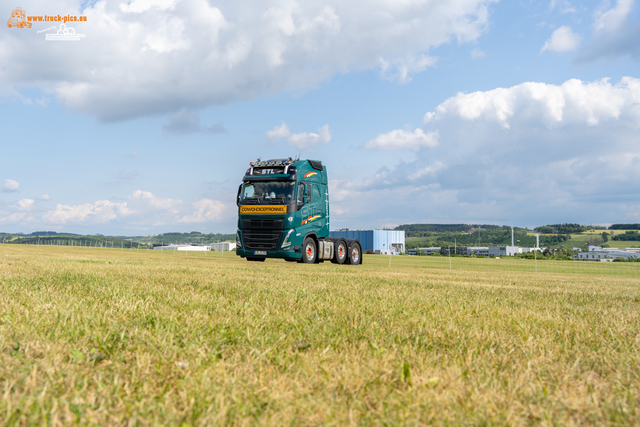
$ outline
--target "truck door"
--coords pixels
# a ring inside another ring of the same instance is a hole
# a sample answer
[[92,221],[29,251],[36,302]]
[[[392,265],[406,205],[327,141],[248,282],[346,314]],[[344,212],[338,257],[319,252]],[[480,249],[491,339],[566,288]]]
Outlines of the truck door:
[[312,230],[317,233],[319,232],[322,226],[322,221],[324,218],[323,211],[323,207],[319,188],[318,184],[311,184],[311,198],[312,216],[310,220]]
[[304,183],[300,183],[298,189],[298,200],[302,199],[304,204],[300,209],[300,216],[301,222],[299,225],[299,231],[302,237],[311,232],[318,232],[322,225],[321,220],[323,216],[322,211],[321,198],[318,184]]

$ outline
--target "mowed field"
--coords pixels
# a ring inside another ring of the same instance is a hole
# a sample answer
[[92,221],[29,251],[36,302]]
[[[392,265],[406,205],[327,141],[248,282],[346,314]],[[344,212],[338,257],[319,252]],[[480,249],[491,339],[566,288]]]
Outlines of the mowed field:
[[0,244],[0,425],[283,425],[640,425],[640,279],[638,274],[616,274],[625,263],[612,263],[588,274],[560,272],[531,273],[531,263],[509,269],[471,268],[448,269],[447,260],[434,257],[393,257],[365,256],[363,266],[305,265],[275,260],[252,264],[227,253],[195,254]]

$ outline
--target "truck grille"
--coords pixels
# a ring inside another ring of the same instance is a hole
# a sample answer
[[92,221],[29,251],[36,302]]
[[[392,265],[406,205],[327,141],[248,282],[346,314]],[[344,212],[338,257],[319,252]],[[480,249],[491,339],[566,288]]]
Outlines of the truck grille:
[[242,219],[242,231],[245,249],[250,250],[276,251],[281,240],[284,224],[284,220],[280,219]]

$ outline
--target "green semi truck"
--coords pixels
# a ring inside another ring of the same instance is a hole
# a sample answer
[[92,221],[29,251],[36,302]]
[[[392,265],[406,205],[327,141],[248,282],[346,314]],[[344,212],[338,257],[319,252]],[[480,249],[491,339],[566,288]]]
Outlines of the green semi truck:
[[238,214],[238,229],[236,235],[236,254],[250,261],[263,261],[267,258],[277,258],[304,263],[318,263],[326,260],[339,264],[348,264],[357,265],[362,263],[362,247],[358,239],[345,239],[330,236],[329,193],[326,167],[319,161],[288,158],[251,162],[243,178],[243,182],[239,187],[237,196]]

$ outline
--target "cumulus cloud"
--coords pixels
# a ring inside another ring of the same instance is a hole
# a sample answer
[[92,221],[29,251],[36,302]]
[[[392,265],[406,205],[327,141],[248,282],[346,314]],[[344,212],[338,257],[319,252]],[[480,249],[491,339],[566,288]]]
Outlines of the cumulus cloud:
[[[137,190],[128,197],[129,202],[134,204],[146,206],[156,210],[165,210],[174,213],[178,212],[176,208],[183,202],[178,199],[160,198],[147,191]],[[144,207],[137,210],[145,211]]]
[[43,194],[35,198],[39,201],[49,201],[51,199],[49,195],[47,194]]
[[[46,211],[42,216],[42,222],[51,225],[63,225],[74,226],[90,224],[127,224],[127,227],[146,228],[153,226],[182,223],[215,223],[228,218],[236,212],[225,203],[212,199],[203,199],[195,201],[189,207],[184,207],[182,200],[159,197],[148,191],[137,190],[129,195],[125,201],[117,202],[102,200],[76,205],[70,205],[58,204],[54,209]],[[24,199],[15,207],[20,210],[28,210],[33,204],[34,200]]]
[[282,125],[274,127],[273,129],[267,132],[267,136],[271,141],[272,143],[276,143],[285,137],[288,146],[291,146],[302,151],[306,150],[313,151],[316,146],[329,144],[332,136],[328,123],[318,128],[318,133],[309,133],[305,132],[292,134],[285,122]]
[[[62,43],[55,46],[45,43],[38,37],[15,37],[15,31],[3,31],[0,35],[3,57],[3,68],[0,84],[12,89],[35,86],[55,95],[67,108],[93,115],[103,121],[126,120],[145,115],[174,113],[184,109],[191,111],[207,106],[287,91],[311,89],[338,73],[378,69],[383,77],[402,83],[410,82],[411,74],[421,72],[435,61],[428,55],[431,49],[453,41],[460,43],[474,42],[486,30],[489,15],[488,8],[494,0],[385,1],[374,4],[357,0],[349,2],[330,0],[321,3],[293,1],[218,2],[214,5],[205,0],[156,0],[79,2],[62,0],[56,4],[70,14],[87,16],[88,21],[74,26],[87,37],[70,51]],[[45,14],[43,6],[32,5],[29,14]],[[35,23],[31,33],[45,29],[48,25]],[[191,130],[188,119],[181,129]]]
[[192,203],[192,210],[193,212],[180,218],[178,222],[183,223],[196,223],[215,222],[228,217],[231,211],[225,204],[219,201],[210,199],[202,199]]
[[640,95],[640,79],[624,77],[614,86],[606,79],[586,83],[573,78],[560,85],[556,85],[534,82],[523,83],[509,88],[500,88],[482,92],[476,92],[468,94],[460,93],[439,105],[434,112],[425,113],[424,122],[430,123],[453,115],[465,120],[480,120],[497,122],[505,129],[510,129],[510,121],[513,117],[528,120],[536,120],[548,127],[552,127],[560,123],[582,123],[592,127],[602,121],[615,120],[623,116],[634,119],[639,118],[640,111],[637,106]]
[[[467,221],[497,221],[509,225],[516,218],[528,225],[571,220],[577,222],[640,222],[640,204],[636,195],[640,193],[640,79],[626,77],[614,84],[606,79],[590,82],[571,80],[559,85],[530,82],[510,87],[457,95],[444,101],[425,116],[425,132],[439,132],[439,145],[416,152],[416,161],[381,166],[376,172],[362,179],[332,182],[338,197],[332,192],[333,227],[348,226],[356,221],[362,227],[375,227],[370,212],[376,210],[375,221],[395,223]],[[595,203],[602,209],[592,209]]]
[[414,131],[400,130],[396,130],[380,135],[364,144],[363,148],[377,150],[408,150],[417,151],[424,147],[435,147],[438,143],[438,132],[430,132],[426,133],[419,128]]
[[549,10],[559,10],[563,13],[574,13],[576,12],[576,8],[569,2],[565,0],[559,1],[561,0],[551,0],[549,4]]
[[15,192],[19,191],[20,187],[20,183],[16,181],[11,179],[5,179],[2,188],[2,192],[7,192],[7,193],[11,192]]
[[411,75],[419,73],[425,70],[427,67],[434,66],[437,59],[424,54],[417,55],[395,60],[387,60],[383,58],[380,59],[380,74],[382,78],[400,84],[406,84],[412,81]]
[[635,4],[634,0],[618,0],[614,6],[610,7],[608,2],[603,3],[602,7],[597,10],[594,16],[593,32],[590,44],[583,48],[576,59],[576,63],[586,63],[602,58],[607,58],[611,59],[627,55],[636,60],[640,60],[640,26],[637,21],[632,20],[630,16]]
[[550,39],[546,41],[540,52],[548,51],[559,52],[566,52],[576,50],[579,46],[581,40],[580,36],[572,32],[571,28],[567,26],[562,26],[554,31]]
[[45,223],[52,224],[57,224],[80,223],[89,222],[98,224],[107,222],[115,219],[119,216],[125,216],[130,214],[126,203],[116,203],[105,200],[102,200],[91,203],[87,203],[80,205],[68,205],[58,204],[55,209],[48,212],[42,218]]
[[35,202],[35,200],[33,199],[22,199],[17,203],[17,207],[21,210],[27,210],[33,206]]

